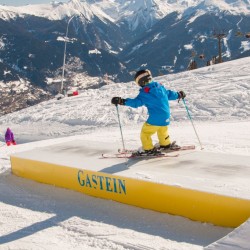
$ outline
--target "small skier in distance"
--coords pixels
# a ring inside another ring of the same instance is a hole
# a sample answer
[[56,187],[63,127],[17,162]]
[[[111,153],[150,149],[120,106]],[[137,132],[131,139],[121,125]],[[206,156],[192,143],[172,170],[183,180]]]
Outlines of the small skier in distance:
[[[112,97],[111,103],[115,105],[122,105],[129,106],[133,108],[137,108],[144,105],[147,107],[149,116],[147,120],[142,127],[141,132],[140,138],[142,143],[142,147],[143,151],[141,152],[138,151],[137,154],[144,155],[156,155],[161,153],[161,151],[172,149],[181,148],[174,143],[171,143],[170,138],[168,132],[168,126],[170,123],[170,113],[169,100],[185,99],[186,95],[183,90],[178,92],[166,89],[164,86],[157,82],[152,80],[152,75],[150,71],[146,69],[142,69],[136,73],[134,79],[136,84],[140,86],[140,90],[138,95],[133,99],[130,98],[124,99],[120,97]],[[157,132],[160,147],[158,148],[154,147],[151,136]]]
[[15,138],[14,140],[14,135],[10,128],[7,128],[5,135],[5,141],[7,145],[7,146],[16,145]]

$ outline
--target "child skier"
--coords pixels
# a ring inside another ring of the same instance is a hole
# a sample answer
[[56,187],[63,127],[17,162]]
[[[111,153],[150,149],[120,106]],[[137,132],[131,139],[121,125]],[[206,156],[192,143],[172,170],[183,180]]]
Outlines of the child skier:
[[[124,99],[120,97],[112,97],[111,103],[115,105],[123,105],[132,107],[137,108],[144,105],[147,107],[149,116],[147,120],[144,124],[141,130],[140,138],[142,143],[142,147],[144,152],[140,154],[155,155],[159,154],[161,150],[166,150],[176,146],[177,145],[171,144],[171,142],[168,133],[168,126],[170,122],[170,113],[169,100],[174,100],[181,99],[185,98],[186,94],[182,91],[177,92],[170,90],[166,89],[164,86],[157,82],[152,80],[152,76],[150,71],[146,69],[147,70],[141,70],[136,73],[134,79],[137,84],[141,87],[138,96],[133,99],[130,98]],[[157,132],[158,137],[160,146],[160,150],[154,147],[151,136]]]
[[14,145],[16,145],[15,138],[14,140],[14,135],[10,128],[7,128],[5,135],[5,139],[7,146]]

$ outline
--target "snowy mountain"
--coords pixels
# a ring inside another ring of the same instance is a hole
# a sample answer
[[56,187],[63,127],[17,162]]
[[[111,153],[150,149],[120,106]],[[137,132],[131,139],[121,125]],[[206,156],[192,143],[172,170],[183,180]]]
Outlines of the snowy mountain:
[[93,8],[85,1],[75,0],[71,0],[67,3],[53,2],[50,4],[44,4],[28,5],[21,7],[1,6],[1,12],[0,17],[5,20],[15,19],[17,17],[23,17],[26,15],[32,15],[44,18],[51,20],[61,20],[66,17],[70,17],[74,15],[80,15],[84,16],[86,21],[90,21],[96,16],[104,20],[108,20],[113,21],[111,18],[99,9]]
[[[68,34],[69,40],[67,46],[65,73],[65,87],[69,86],[78,87],[79,89],[94,86],[98,86],[104,82],[103,78],[106,76],[107,80],[116,81],[128,78],[128,74],[125,67],[117,58],[115,54],[119,51],[119,47],[125,40],[118,27],[105,14],[101,15],[101,11],[97,11],[86,4],[79,6],[79,1],[74,0],[66,4],[37,5],[32,5],[25,7],[11,7],[1,6],[0,28],[2,35],[0,39],[0,47],[1,53],[0,57],[1,65],[0,69],[2,73],[0,79],[6,87],[1,89],[1,93],[8,93],[12,90],[8,86],[19,78],[45,91],[47,96],[58,93],[60,87],[63,61],[66,29],[69,16],[76,15],[71,21]],[[83,79],[85,75],[85,81],[78,82],[79,76]],[[23,104],[19,103],[19,107],[25,107]],[[37,10],[40,15],[35,16]],[[4,72],[10,72],[6,75]],[[29,14],[34,11],[33,15]]]
[[179,4],[172,1],[154,0],[144,0],[130,1],[132,0],[126,1],[125,0],[113,1],[107,0],[103,1],[99,0],[99,1],[94,0],[89,2],[101,9],[109,15],[121,25],[127,26],[130,31],[132,31],[131,35],[137,35],[134,33],[141,33],[150,28],[159,20],[161,19],[169,13],[184,8],[183,6],[187,6],[191,3],[185,3]]
[[[62,69],[66,29],[68,24],[68,34],[65,73],[65,86],[70,87],[77,87],[81,89],[92,86],[97,87],[109,82],[128,81],[132,79],[133,72],[142,67],[148,67],[156,75],[184,71],[188,68],[191,62],[195,60],[198,67],[204,67],[214,59],[218,61],[218,40],[216,34],[225,34],[221,41],[223,62],[232,60],[250,55],[249,27],[250,17],[250,5],[248,0],[241,1],[231,0],[214,1],[210,0],[185,0],[181,1],[171,0],[141,0],[135,1],[115,0],[71,0],[66,3],[54,2],[50,4],[28,5],[20,7],[0,6],[0,29],[2,34],[0,38],[0,81],[4,87],[1,92],[10,93],[11,81],[15,81],[20,79],[45,92],[47,96],[54,95],[58,92],[62,78]],[[40,97],[34,97],[38,102]]]
[[217,14],[219,14],[222,12],[224,12],[228,14],[237,15],[243,14],[245,15],[249,15],[250,13],[250,1],[248,0],[241,1],[237,0],[224,0],[220,1],[212,0],[202,0],[204,1],[199,1],[197,5],[187,8],[184,12],[184,14],[189,13],[197,12],[198,11],[209,12],[213,12]]
[[175,12],[166,16],[158,22],[145,34],[139,39],[129,44],[120,54],[120,58],[125,61],[129,70],[137,69],[143,66],[149,68],[156,74],[165,74],[169,72],[177,72],[187,70],[190,62],[195,60],[199,67],[205,67],[214,57],[218,60],[218,53],[219,42],[217,35],[222,34],[221,44],[222,56],[223,61],[229,61],[238,58],[250,55],[250,42],[248,32],[248,25],[250,21],[250,16],[233,15],[222,12],[219,15],[213,12],[203,12],[199,10],[188,15],[186,14],[180,17],[179,13]]
[[24,7],[4,7],[8,14],[9,18],[13,18],[13,13],[17,13],[17,15],[22,15],[27,14],[47,18],[51,20],[60,20],[73,15],[81,15],[85,16],[86,20],[91,20],[93,16],[97,16],[102,19],[120,23],[125,22],[127,23],[129,28],[134,32],[137,28],[142,30],[145,28],[151,28],[156,22],[172,12],[184,13],[184,15],[198,11],[207,12],[218,12],[216,13],[226,12],[235,15],[243,14],[248,16],[250,13],[249,0],[242,1],[228,0],[217,1],[213,0],[185,0],[181,1],[171,0],[139,0],[135,1],[131,0],[119,0],[115,1],[111,0],[90,0],[86,1],[76,0],[71,0],[66,3],[55,2],[51,4],[28,5]]
[[[180,249],[184,250],[223,249],[243,250],[248,249],[249,227],[239,229],[216,227],[209,223],[196,222],[180,217],[125,205],[112,201],[95,198],[72,191],[38,183],[11,175],[10,155],[35,149],[40,150],[48,146],[57,151],[59,143],[67,143],[67,147],[59,149],[73,154],[72,161],[95,142],[106,150],[106,143],[111,143],[117,147],[121,146],[121,140],[116,109],[110,102],[112,96],[135,97],[139,89],[134,82],[127,83],[111,84],[98,89],[82,90],[79,96],[55,100],[50,100],[17,112],[0,117],[0,212],[0,239],[1,249],[71,249],[111,250],[140,249]],[[177,90],[183,89],[187,94],[186,101],[198,133],[204,146],[204,152],[215,153],[220,157],[239,157],[239,155],[250,158],[250,135],[249,131],[250,121],[250,80],[249,69],[250,57],[190,71],[155,78],[169,88]],[[233,163],[229,168],[212,166],[206,170],[217,177],[215,183],[198,168],[193,171],[201,175],[195,179],[195,183],[200,182],[211,192],[228,193],[232,196],[240,195],[248,199],[250,194],[249,181],[244,186],[240,177],[247,170]],[[177,140],[179,144],[192,143],[198,146],[198,142],[184,106],[176,101],[170,102],[172,115],[169,131],[172,140]],[[140,146],[140,129],[147,116],[145,108],[133,109],[119,105],[121,120],[126,146],[133,148]],[[171,180],[174,186],[182,186],[192,161],[181,161],[181,165],[174,167],[168,163],[160,166],[182,180],[177,182]],[[148,181],[158,173],[159,167],[149,173],[148,168],[153,166],[152,161],[144,160],[136,177]],[[13,130],[18,146],[6,147],[3,141],[3,136],[8,126]],[[133,171],[135,167],[114,162],[111,169],[128,170]],[[194,177],[188,181],[189,186],[194,187]],[[84,147],[79,148],[79,142],[83,143]],[[194,189],[199,189],[202,185],[196,185]],[[228,182],[232,175],[234,182]],[[212,243],[220,239],[221,243]],[[154,143],[158,138],[154,137]],[[102,152],[94,152],[98,155]]]

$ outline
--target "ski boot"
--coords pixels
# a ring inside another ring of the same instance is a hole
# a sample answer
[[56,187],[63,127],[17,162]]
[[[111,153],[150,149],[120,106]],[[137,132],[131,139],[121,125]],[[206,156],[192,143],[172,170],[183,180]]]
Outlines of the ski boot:
[[154,148],[150,150],[137,151],[132,153],[133,156],[155,156],[160,155],[162,154],[160,150],[156,148]]
[[174,141],[168,145],[164,146],[160,146],[159,149],[159,150],[163,152],[166,151],[173,151],[181,149],[181,146],[177,145],[176,142],[177,141]]

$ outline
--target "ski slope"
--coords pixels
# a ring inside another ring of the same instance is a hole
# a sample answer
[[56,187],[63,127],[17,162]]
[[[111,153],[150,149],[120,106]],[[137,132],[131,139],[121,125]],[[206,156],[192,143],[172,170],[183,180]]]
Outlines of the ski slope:
[[[0,154],[0,249],[161,249],[209,249],[248,249],[244,242],[250,231],[248,223],[238,231],[231,228],[223,228],[204,223],[194,222],[184,218],[155,212],[125,205],[110,201],[90,197],[71,191],[40,184],[11,175],[9,158],[11,154],[47,147],[56,147],[63,142],[73,146],[86,142],[83,149],[96,143],[105,150],[106,144],[112,144],[118,148],[122,147],[116,109],[109,103],[112,96],[132,97],[137,95],[138,89],[134,82],[108,85],[100,89],[83,91],[79,96],[45,102],[27,109],[4,116],[0,118],[1,141]],[[172,75],[155,78],[169,88],[177,90],[184,90],[187,94],[186,102],[193,118],[205,152],[213,154],[230,155],[231,159],[238,158],[247,159],[250,155],[250,122],[249,118],[250,110],[250,74],[248,68],[250,57],[201,69]],[[177,168],[171,170],[171,175],[177,174],[183,177],[182,182],[174,183],[180,186],[196,184],[196,188],[204,188],[208,191],[224,194],[230,192],[232,196],[249,198],[250,188],[246,181],[243,185],[242,179],[237,177],[247,169],[239,169],[239,173],[235,173],[236,177],[230,183],[226,181],[230,169],[219,170],[218,177],[212,184],[208,175],[194,181]],[[199,148],[199,144],[183,104],[173,101],[171,105],[172,113],[172,122],[170,126],[170,136],[180,144],[194,144]],[[140,146],[139,136],[141,127],[147,116],[145,108],[133,109],[126,107],[119,107],[119,109],[126,148],[136,148]],[[15,134],[18,145],[14,147],[7,147],[3,145],[3,136],[7,127],[11,128]],[[139,178],[149,179],[156,178],[159,174],[142,169],[136,173]],[[209,245],[225,236],[225,238],[215,244]],[[221,248],[225,245],[229,248]]]

